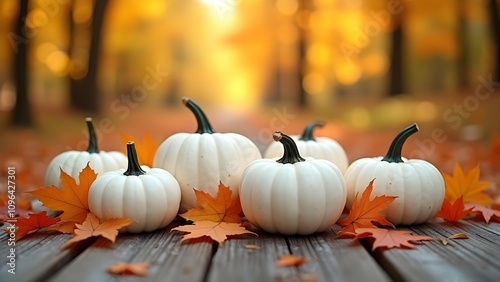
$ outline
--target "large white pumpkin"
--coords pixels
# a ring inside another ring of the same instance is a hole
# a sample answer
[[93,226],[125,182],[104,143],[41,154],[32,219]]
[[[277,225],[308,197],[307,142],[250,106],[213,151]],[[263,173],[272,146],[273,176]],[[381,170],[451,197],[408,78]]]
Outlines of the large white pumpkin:
[[150,168],[139,165],[133,141],[127,144],[128,160],[128,170],[122,169],[104,173],[93,182],[90,188],[88,196],[89,207],[90,211],[94,214],[102,221],[113,218],[119,218],[126,217],[136,220],[136,222],[120,230],[120,232],[130,232],[134,233],[151,231],[162,228],[171,223],[178,213],[181,197],[181,191],[178,183],[170,173],[162,169],[156,168]]
[[75,150],[63,152],[52,159],[47,168],[44,181],[46,186],[54,185],[61,188],[60,175],[60,168],[76,180],[83,168],[89,163],[91,168],[98,174],[98,176],[105,172],[127,167],[127,158],[123,153],[116,151],[99,151],[97,143],[97,139],[92,121],[90,117],[85,119],[88,126],[89,136],[89,145],[87,151],[75,151]]
[[413,124],[399,133],[392,143],[386,157],[364,158],[357,160],[351,164],[345,173],[345,177],[347,188],[347,208],[351,209],[356,193],[361,195],[371,180],[375,179],[371,196],[372,198],[380,195],[397,196],[385,212],[386,218],[395,225],[401,224],[405,225],[422,223],[434,217],[441,207],[445,193],[445,184],[442,176],[438,169],[429,162],[418,159],[406,159],[401,157],[402,146],[407,138],[418,130],[417,124]]
[[241,173],[250,162],[261,158],[261,153],[254,143],[242,135],[234,133],[215,133],[204,113],[192,100],[184,97],[182,101],[194,114],[198,123],[198,130],[194,133],[177,133],[166,139],[159,147],[155,155],[153,166],[167,170],[178,180],[182,193],[181,212],[197,206],[194,189],[205,191],[215,197],[218,189],[219,181],[225,183],[232,191],[232,197],[236,199],[238,195]]
[[323,231],[332,226],[339,218],[344,208],[346,200],[346,186],[341,172],[336,165],[329,161],[300,156],[295,143],[290,137],[280,132],[276,132],[273,136],[276,141],[280,141],[284,147],[284,153],[282,158],[256,160],[247,167],[242,176],[240,191],[240,198],[243,212],[249,221],[257,227],[272,233],[279,233],[287,235],[299,234],[305,235]]
[[[311,157],[317,159],[325,159],[333,162],[343,173],[348,168],[348,158],[346,153],[342,146],[334,139],[327,137],[313,137],[313,132],[316,127],[325,125],[321,122],[312,122],[306,126],[301,136],[297,135],[293,135],[289,136],[296,142],[300,155],[304,157]],[[277,142],[272,142],[267,148],[264,154],[264,158],[271,158],[278,157],[283,155],[283,146]]]

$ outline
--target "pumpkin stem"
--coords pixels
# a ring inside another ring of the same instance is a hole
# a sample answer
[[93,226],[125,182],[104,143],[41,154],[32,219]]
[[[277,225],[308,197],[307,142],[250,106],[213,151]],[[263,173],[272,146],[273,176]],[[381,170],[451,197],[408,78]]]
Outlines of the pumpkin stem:
[[134,142],[130,141],[127,144],[127,149],[128,167],[126,171],[123,174],[127,176],[133,175],[137,176],[142,175],[147,173],[141,168],[139,164]]
[[183,104],[190,109],[195,116],[198,124],[198,129],[194,132],[200,134],[207,133],[211,134],[215,132],[207,118],[205,114],[197,104],[189,98],[187,97],[183,97],[182,100]]
[[88,127],[89,137],[89,143],[88,147],[86,151],[89,153],[99,153],[97,141],[97,137],[95,131],[92,121],[92,117],[88,117],[85,119]]
[[299,140],[304,141],[316,141],[313,136],[313,132],[315,128],[319,126],[320,127],[324,126],[324,122],[319,121],[316,121],[309,123],[304,130]]
[[286,164],[288,163],[292,164],[305,161],[305,159],[300,156],[297,146],[293,139],[289,136],[281,132],[278,131],[273,134],[273,139],[282,143],[284,148],[284,152],[283,157],[277,160],[278,163]]
[[404,162],[401,157],[402,147],[407,138],[418,131],[419,129],[416,123],[415,123],[411,125],[402,130],[395,138],[391,144],[387,154],[386,155],[382,160],[382,161],[399,163]]

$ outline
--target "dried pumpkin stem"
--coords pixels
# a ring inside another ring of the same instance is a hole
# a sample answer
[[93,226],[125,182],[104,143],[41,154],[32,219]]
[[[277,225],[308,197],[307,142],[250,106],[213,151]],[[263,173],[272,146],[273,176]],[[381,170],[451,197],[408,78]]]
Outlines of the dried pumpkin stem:
[[97,138],[94,127],[92,122],[92,118],[90,117],[88,117],[85,119],[88,127],[89,137],[89,143],[88,147],[86,151],[89,153],[99,153],[98,147]]
[[284,152],[283,157],[277,160],[278,163],[286,164],[288,163],[293,164],[297,162],[302,162],[306,160],[300,156],[297,146],[293,139],[289,136],[281,132],[278,131],[273,134],[273,139],[282,143],[284,148]]
[[197,120],[198,126],[197,130],[194,132],[200,134],[207,133],[211,134],[215,132],[205,114],[197,104],[189,98],[187,97],[183,97],[182,100],[183,104],[190,109],[195,116],[196,120]]
[[402,147],[407,138],[418,131],[419,129],[416,123],[414,123],[401,131],[395,138],[391,144],[387,154],[386,155],[382,160],[382,161],[399,163],[404,162],[401,157],[402,151]]
[[304,130],[299,140],[304,141],[316,141],[314,137],[313,136],[314,129],[319,126],[319,127],[323,127],[324,126],[324,122],[319,121],[315,121],[310,123],[309,123]]
[[142,175],[147,173],[140,167],[140,165],[138,161],[137,153],[135,147],[135,143],[130,141],[127,144],[127,149],[128,167],[126,171],[123,174],[127,176],[135,175],[136,176]]

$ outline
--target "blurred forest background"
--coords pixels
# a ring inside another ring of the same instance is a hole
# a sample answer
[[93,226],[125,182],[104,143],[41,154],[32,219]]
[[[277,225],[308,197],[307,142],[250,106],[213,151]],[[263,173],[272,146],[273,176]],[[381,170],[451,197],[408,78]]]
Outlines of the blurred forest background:
[[[413,154],[450,166],[456,161],[468,161],[472,164],[487,158],[500,168],[499,114],[500,106],[500,1],[492,0],[167,0],[1,0],[0,6],[0,142],[5,156],[15,154],[28,158],[47,159],[68,148],[75,148],[83,138],[84,117],[88,115],[107,120],[112,128],[102,144],[107,149],[121,149],[119,133],[125,131],[140,137],[149,131],[159,142],[173,132],[194,130],[194,120],[180,102],[181,96],[189,96],[206,109],[216,129],[246,134],[262,148],[271,140],[266,134],[275,130],[296,133],[311,119],[324,119],[328,125],[317,133],[338,139],[346,148],[351,160],[370,154],[383,154],[396,131],[413,122],[418,122],[422,131],[419,141],[406,146],[423,154]],[[61,147],[40,149],[38,144],[55,141]],[[443,130],[446,138],[433,138],[435,129]],[[492,158],[492,149],[499,152]]]

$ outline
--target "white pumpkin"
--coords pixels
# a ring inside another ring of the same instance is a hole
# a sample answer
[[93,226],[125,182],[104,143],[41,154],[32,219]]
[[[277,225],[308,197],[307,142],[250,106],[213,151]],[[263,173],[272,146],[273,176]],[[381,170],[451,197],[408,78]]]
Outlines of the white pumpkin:
[[178,213],[181,197],[181,193],[179,185],[175,178],[168,172],[162,169],[156,168],[150,168],[139,165],[135,148],[133,141],[127,144],[128,162],[128,170],[122,169],[104,173],[93,182],[90,188],[88,196],[89,207],[90,211],[98,217],[101,221],[113,218],[119,218],[126,217],[136,220],[136,222],[120,230],[120,232],[129,232],[134,233],[151,231],[162,228],[171,223]]
[[231,133],[215,133],[203,111],[190,99],[184,97],[182,101],[194,114],[198,123],[198,130],[194,133],[177,133],[166,139],[159,147],[155,155],[153,166],[168,170],[178,181],[182,190],[181,212],[197,206],[194,189],[205,191],[215,197],[218,189],[219,181],[225,183],[232,191],[232,197],[237,198],[241,174],[245,167],[252,161],[261,158],[260,152],[254,143],[242,135]]
[[283,158],[263,159],[254,161],[243,172],[240,189],[240,198],[243,212],[251,224],[268,232],[289,235],[297,234],[305,235],[323,231],[331,227],[339,218],[344,208],[346,200],[346,186],[341,172],[336,165],[329,161],[307,157],[302,159],[295,143],[289,136],[277,131],[273,136],[276,141],[280,141],[284,148]]
[[[348,158],[346,153],[342,146],[334,139],[327,137],[313,137],[313,132],[316,127],[325,125],[321,122],[312,122],[306,126],[301,136],[295,135],[290,136],[296,143],[300,154],[304,157],[311,157],[317,159],[325,159],[333,162],[343,173],[348,168]],[[264,154],[264,158],[271,158],[278,157],[283,155],[283,146],[276,142],[272,142],[267,148]]]
[[76,180],[82,170],[89,162],[92,169],[99,175],[105,172],[127,167],[127,158],[123,153],[116,151],[111,151],[107,152],[103,151],[99,151],[97,144],[97,139],[91,117],[85,118],[88,126],[89,136],[89,145],[87,151],[77,151],[75,150],[63,152],[52,159],[47,168],[44,181],[46,186],[54,185],[61,188],[60,175],[60,168]]
[[401,157],[402,146],[408,137],[418,131],[418,126],[413,124],[400,132],[393,141],[386,157],[364,158],[357,160],[351,164],[345,173],[345,177],[347,188],[347,208],[351,208],[357,192],[360,196],[371,180],[375,179],[371,196],[373,198],[380,195],[397,196],[385,212],[386,218],[395,225],[401,224],[405,225],[422,223],[434,217],[441,207],[445,193],[445,184],[442,176],[438,169],[429,162],[418,159],[406,159]]

